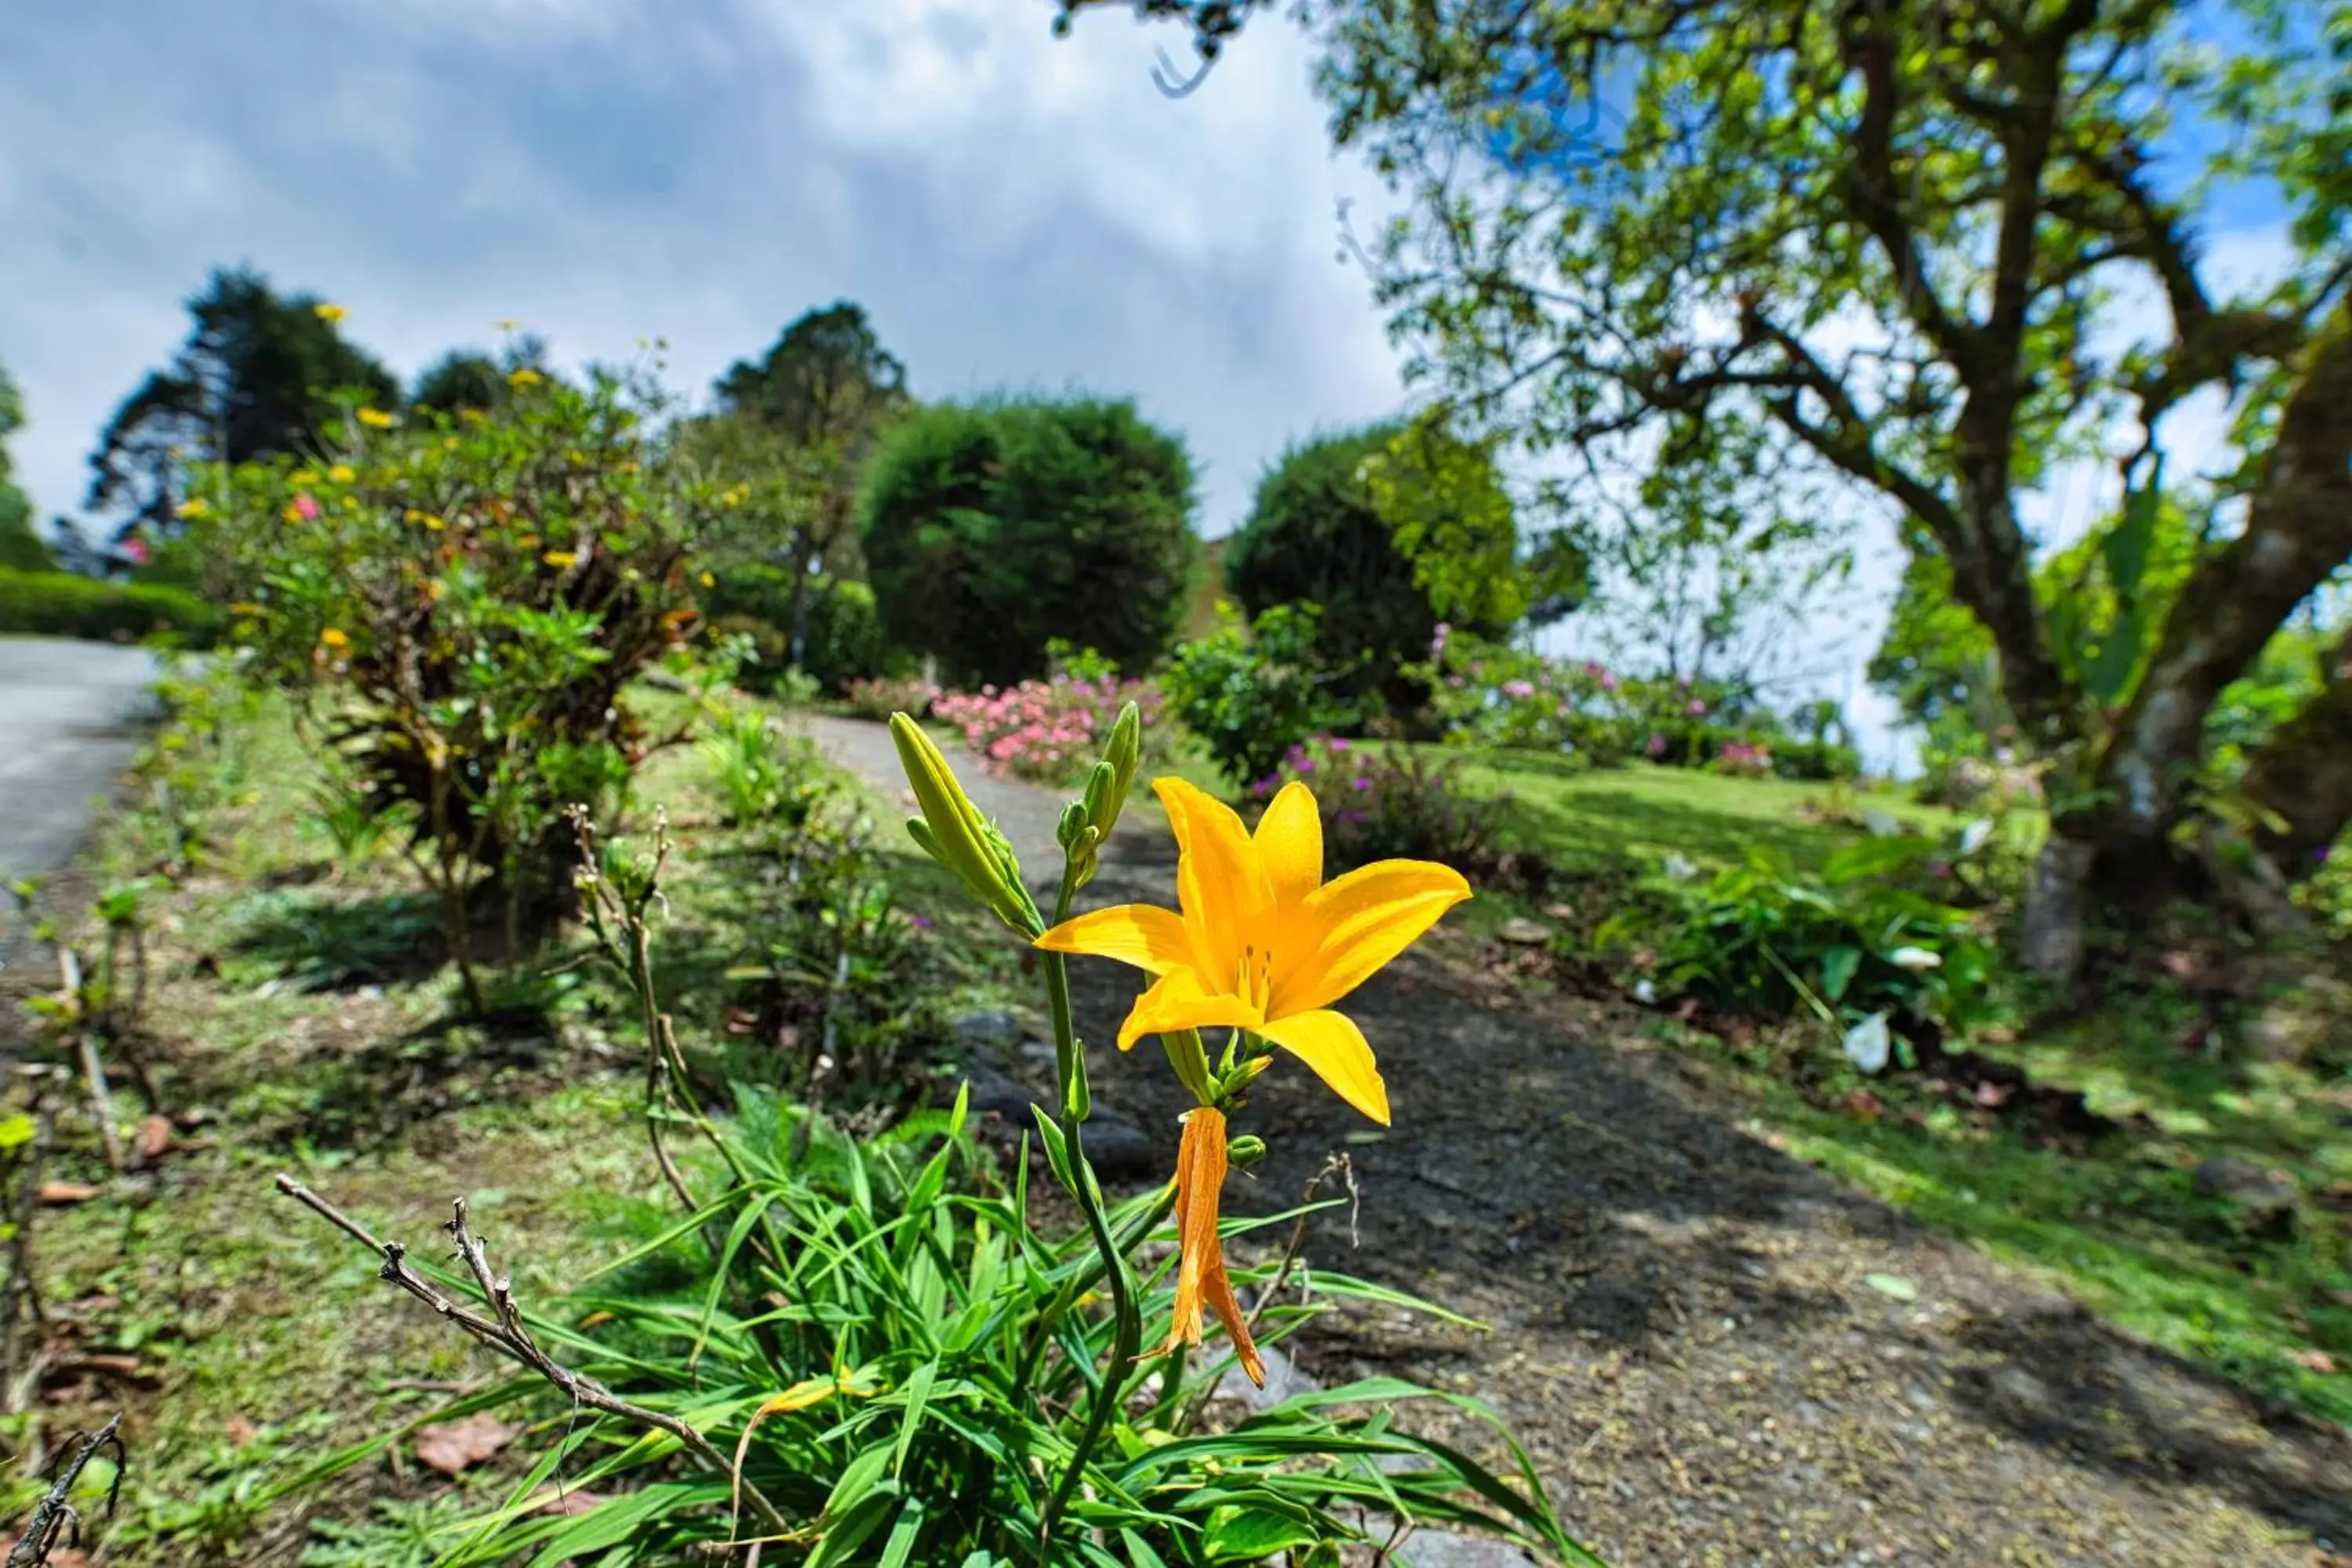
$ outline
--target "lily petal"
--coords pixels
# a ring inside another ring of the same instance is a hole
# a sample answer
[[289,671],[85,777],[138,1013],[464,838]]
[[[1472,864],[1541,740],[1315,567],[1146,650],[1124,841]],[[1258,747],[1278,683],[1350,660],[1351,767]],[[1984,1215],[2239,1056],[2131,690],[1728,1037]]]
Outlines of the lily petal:
[[1276,994],[1269,1010],[1278,1016],[1325,1007],[1345,996],[1422,935],[1449,909],[1473,896],[1465,879],[1450,868],[1427,860],[1391,859],[1361,867],[1315,890],[1300,907],[1304,919],[1284,932],[1284,950],[1276,965]]
[[1360,1028],[1346,1016],[1332,1011],[1312,1011],[1271,1020],[1255,1031],[1300,1058],[1345,1100],[1381,1125],[1388,1125],[1391,1118],[1386,1090],[1372,1053]]
[[1312,893],[1323,881],[1324,846],[1318,807],[1310,788],[1296,779],[1286,784],[1276,795],[1258,822],[1253,839],[1277,906],[1297,905]]
[[1183,920],[1195,954],[1195,966],[1220,985],[1234,985],[1239,973],[1243,932],[1253,929],[1258,916],[1272,905],[1273,896],[1255,848],[1237,815],[1230,807],[1181,779],[1165,776],[1155,781],[1155,790],[1166,808],[1179,849],[1178,888]]
[[1138,998],[1119,1031],[1118,1047],[1127,1050],[1146,1035],[1170,1033],[1187,1028],[1258,1027],[1264,1016],[1238,995],[1205,992],[1195,971],[1180,967],[1168,972]]
[[1172,911],[1149,905],[1132,904],[1097,910],[1071,919],[1035,938],[1033,946],[1049,951],[1108,958],[1138,967],[1155,977],[1194,963],[1191,941],[1181,919]]

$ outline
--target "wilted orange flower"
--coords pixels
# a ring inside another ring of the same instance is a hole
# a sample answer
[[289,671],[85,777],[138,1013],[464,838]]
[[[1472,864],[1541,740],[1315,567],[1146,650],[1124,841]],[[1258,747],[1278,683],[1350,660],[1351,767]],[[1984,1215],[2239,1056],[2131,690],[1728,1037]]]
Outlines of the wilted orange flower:
[[1230,1337],[1244,1369],[1256,1385],[1265,1386],[1264,1366],[1229,1280],[1218,1233],[1221,1190],[1227,1165],[1226,1118],[1216,1108],[1200,1105],[1185,1115],[1178,1163],[1175,1217],[1180,1247],[1173,1320],[1166,1339],[1150,1353],[1166,1354],[1180,1343],[1199,1346],[1202,1340],[1204,1306],[1215,1312]]

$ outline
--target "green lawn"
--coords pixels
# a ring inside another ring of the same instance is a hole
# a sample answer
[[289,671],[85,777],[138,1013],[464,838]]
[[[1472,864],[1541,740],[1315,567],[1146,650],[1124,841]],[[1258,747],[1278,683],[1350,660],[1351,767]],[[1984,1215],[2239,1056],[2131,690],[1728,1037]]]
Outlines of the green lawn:
[[[1460,750],[1467,776],[1477,788],[1508,793],[1514,803],[1513,831],[1556,864],[1569,867],[1627,858],[1652,863],[1675,853],[1701,865],[1736,863],[1753,847],[1780,851],[1801,868],[1811,868],[1862,830],[1808,820],[1805,808],[1825,802],[1832,792],[1828,784],[1727,776],[1701,771],[1639,763],[1613,769],[1577,768],[1538,753]],[[1947,831],[1962,820],[1952,813],[1921,805],[1896,792],[1857,795],[1857,809],[1884,812],[1906,826],[1928,832]]]

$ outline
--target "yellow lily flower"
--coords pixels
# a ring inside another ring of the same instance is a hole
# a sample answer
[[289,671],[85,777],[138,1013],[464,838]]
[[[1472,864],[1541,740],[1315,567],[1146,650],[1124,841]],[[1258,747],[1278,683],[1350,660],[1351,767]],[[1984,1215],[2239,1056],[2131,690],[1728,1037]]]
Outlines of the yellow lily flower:
[[1472,893],[1460,873],[1436,863],[1402,858],[1372,863],[1325,883],[1320,817],[1311,790],[1294,781],[1276,795],[1252,836],[1231,808],[1178,778],[1154,783],[1177,837],[1180,913],[1147,905],[1117,906],[1076,917],[1034,939],[1040,949],[1114,958],[1156,977],[1121,1026],[1118,1044],[1127,1050],[1145,1035],[1223,1026],[1244,1028],[1300,1058],[1349,1103],[1384,1126],[1391,1120],[1385,1087],[1360,1028],[1332,1007]]

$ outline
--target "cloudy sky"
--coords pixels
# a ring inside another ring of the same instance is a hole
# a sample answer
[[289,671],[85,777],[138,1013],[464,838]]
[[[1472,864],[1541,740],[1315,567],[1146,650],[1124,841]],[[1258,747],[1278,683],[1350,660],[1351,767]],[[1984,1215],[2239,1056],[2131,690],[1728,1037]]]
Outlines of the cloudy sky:
[[547,335],[562,359],[630,356],[642,338],[667,338],[670,381],[699,391],[729,360],[761,351],[798,311],[844,296],[862,300],[926,397],[1006,385],[1128,393],[1189,437],[1204,468],[1203,527],[1222,532],[1244,507],[1260,467],[1297,434],[1394,410],[1402,394],[1361,273],[1337,259],[1335,202],[1371,184],[1331,155],[1297,37],[1268,26],[1188,101],[1165,100],[1150,80],[1154,47],[1181,38],[1104,14],[1057,43],[1044,0],[7,0],[0,27],[0,358],[24,383],[31,422],[17,458],[43,513],[76,509],[94,435],[117,400],[185,333],[182,304],[214,264],[244,260],[349,307],[351,333],[404,373],[510,317]]
[[[845,296],[862,301],[926,398],[1009,386],[1127,394],[1188,437],[1203,470],[1202,530],[1222,534],[1240,518],[1260,469],[1297,437],[1395,411],[1405,399],[1364,275],[1338,258],[1339,203],[1384,212],[1387,201],[1365,171],[1331,154],[1300,37],[1261,24],[1190,100],[1166,100],[1150,80],[1155,47],[1186,54],[1174,29],[1140,27],[1114,7],[1055,41],[1045,0],[4,0],[0,26],[0,359],[24,385],[29,422],[14,452],[41,515],[78,511],[95,435],[117,401],[184,335],[183,302],[215,264],[244,262],[347,306],[351,333],[404,374],[509,317],[547,336],[561,361],[625,358],[661,337],[672,384],[700,392],[728,361],[761,351],[793,315]],[[1884,742],[1883,712],[1858,682],[1895,570],[1882,532],[1845,606],[1849,672],[1830,681]],[[2091,475],[2063,480],[2039,511],[2063,533],[2095,510]]]

